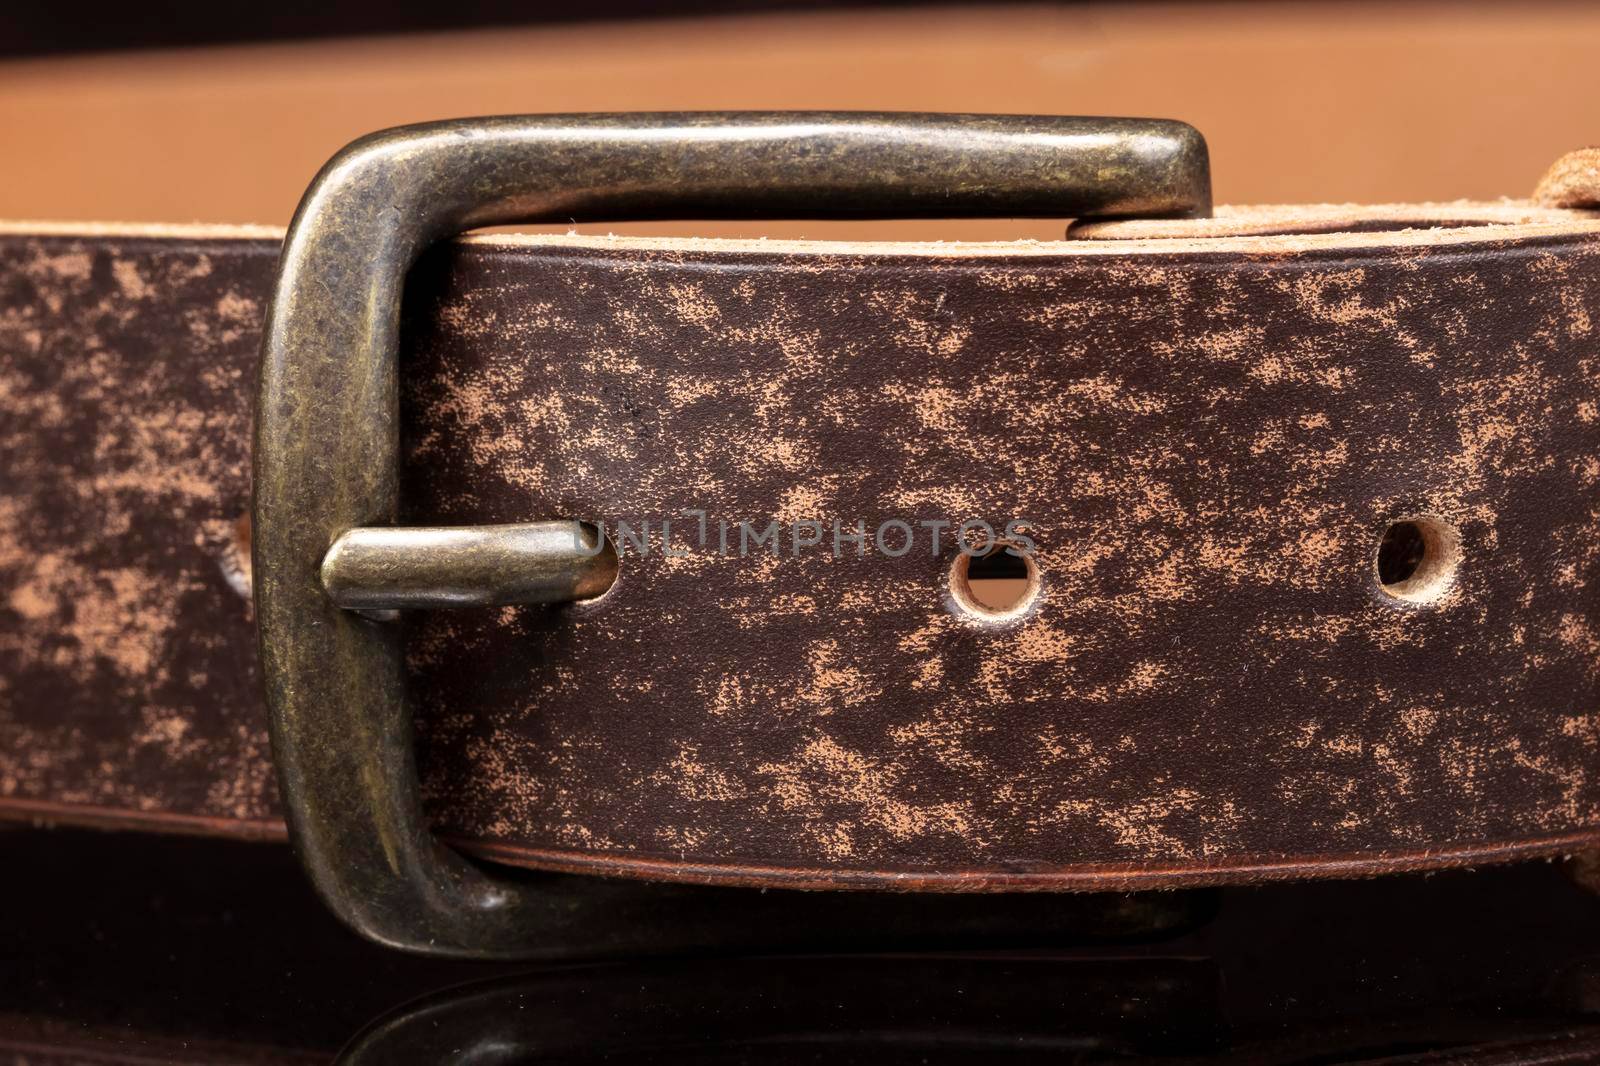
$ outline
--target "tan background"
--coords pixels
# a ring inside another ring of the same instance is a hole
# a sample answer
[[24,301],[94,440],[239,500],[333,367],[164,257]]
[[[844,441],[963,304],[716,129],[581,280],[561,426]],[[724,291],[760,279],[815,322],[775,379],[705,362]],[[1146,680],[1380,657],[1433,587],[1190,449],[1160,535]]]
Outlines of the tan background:
[[[404,122],[481,113],[617,109],[820,107],[1155,115],[1190,120],[1209,136],[1219,202],[1373,201],[1524,196],[1557,154],[1600,138],[1600,6],[1540,2],[1481,4],[1254,3],[1102,4],[772,14],[581,24],[451,34],[20,60],[0,64],[0,218],[284,223],[312,172],[338,146],[365,131]],[[593,229],[829,235],[835,227],[812,224],[586,227]],[[993,235],[992,224],[934,225],[945,236]],[[1007,232],[1049,235],[1060,227],[1012,222]]]

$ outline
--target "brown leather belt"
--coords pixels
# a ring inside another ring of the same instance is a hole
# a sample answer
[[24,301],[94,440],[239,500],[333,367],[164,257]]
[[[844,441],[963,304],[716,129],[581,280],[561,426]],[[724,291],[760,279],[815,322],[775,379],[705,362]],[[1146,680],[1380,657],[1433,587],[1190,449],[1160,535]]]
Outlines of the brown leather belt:
[[[1508,203],[1330,211],[1220,211],[1214,221],[1098,222],[1060,244],[876,245],[559,237],[473,238],[429,251],[409,279],[402,336],[404,522],[471,526],[572,516],[652,526],[654,551],[621,549],[617,584],[590,603],[407,615],[405,644],[427,816],[440,834],[479,856],[544,869],[735,884],[950,891],[1121,889],[1423,869],[1577,851],[1600,843],[1600,506],[1599,219],[1584,209]],[[0,814],[274,839],[284,834],[254,650],[249,575],[251,387],[280,244],[278,232],[27,226],[0,236]],[[1012,614],[987,615],[962,592],[960,523],[1025,521],[1037,586]],[[1593,159],[1577,154],[1542,199],[1581,208],[1594,202]],[[780,531],[754,552],[714,551],[721,523]],[[660,550],[661,520],[671,519],[680,554]],[[1384,538],[1404,556],[1380,575]]]

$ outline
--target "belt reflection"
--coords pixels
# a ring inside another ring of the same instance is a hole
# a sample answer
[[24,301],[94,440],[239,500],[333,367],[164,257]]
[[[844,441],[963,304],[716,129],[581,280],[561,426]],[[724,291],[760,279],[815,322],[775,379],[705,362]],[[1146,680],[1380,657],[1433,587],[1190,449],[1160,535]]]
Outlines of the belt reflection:
[[437,993],[373,1023],[337,1059],[344,1066],[451,1063],[476,1065],[616,1059],[629,1062],[802,1063],[869,1060],[874,1063],[1072,1061],[1201,1054],[1219,1049],[1223,1036],[1218,968],[1205,958],[988,954],[747,958],[550,968]]

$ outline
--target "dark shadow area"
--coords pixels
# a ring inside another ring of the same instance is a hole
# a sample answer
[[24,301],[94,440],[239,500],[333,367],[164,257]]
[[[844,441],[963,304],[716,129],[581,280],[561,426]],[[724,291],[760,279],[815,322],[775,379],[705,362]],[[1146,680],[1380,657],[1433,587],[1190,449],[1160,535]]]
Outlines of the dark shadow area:
[[[1350,1062],[1455,1049],[1529,1045],[1547,1062],[1587,1061],[1600,1051],[1600,905],[1549,862],[1422,876],[1166,894],[1165,904],[1128,896],[971,896],[925,908],[917,897],[720,890],[731,941],[749,941],[743,901],[791,901],[793,916],[762,955],[729,956],[713,925],[704,926],[705,950],[596,963],[480,964],[414,958],[363,942],[341,928],[310,893],[287,847],[129,834],[0,828],[0,1058],[19,1053],[25,1061],[317,1063],[347,1045],[386,1062],[432,1062],[441,1047],[515,1049],[515,1055],[450,1061],[824,1062],[871,1061],[1233,1061],[1240,1052],[1256,1063]],[[967,931],[953,941],[927,923],[918,943],[899,940],[886,952],[872,924],[848,916],[900,910],[938,919],[941,912]],[[665,890],[637,883],[642,897]],[[1053,903],[1069,921],[1048,918]]]
[[104,0],[89,0],[71,5],[13,4],[0,8],[0,58],[33,57],[90,52],[284,41],[653,18],[791,11],[908,7],[906,0],[680,0],[654,4],[648,0],[603,0],[582,4],[496,0],[462,0],[449,4],[399,0],[348,4],[288,3],[265,5],[218,4],[211,0],[159,0],[144,4],[109,3]]

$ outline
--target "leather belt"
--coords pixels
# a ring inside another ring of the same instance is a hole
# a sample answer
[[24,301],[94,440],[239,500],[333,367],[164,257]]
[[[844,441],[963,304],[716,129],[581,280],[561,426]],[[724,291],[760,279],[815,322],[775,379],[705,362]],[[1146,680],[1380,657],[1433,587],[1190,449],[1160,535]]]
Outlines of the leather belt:
[[[1097,222],[1078,240],[1050,244],[894,245],[540,237],[466,239],[428,251],[409,279],[401,335],[404,523],[473,526],[558,516],[605,523],[619,554],[616,585],[584,603],[409,614],[402,623],[426,818],[439,834],[480,857],[546,869],[733,884],[947,891],[1123,889],[1425,869],[1591,849],[1600,839],[1599,583],[1600,396],[1592,309],[1600,307],[1600,221],[1582,208],[1460,204],[1349,212],[1219,212],[1215,221]],[[285,833],[260,690],[249,583],[251,387],[281,239],[277,231],[27,226],[0,234],[0,814],[275,839]],[[1024,603],[995,613],[973,600],[960,539],[925,536],[970,520],[1025,523]],[[711,550],[720,522],[779,529],[753,552]],[[1565,204],[1593,204],[1593,187],[1569,161]],[[655,551],[618,537],[619,523],[651,524]],[[672,520],[677,551],[661,551],[662,521]]]

